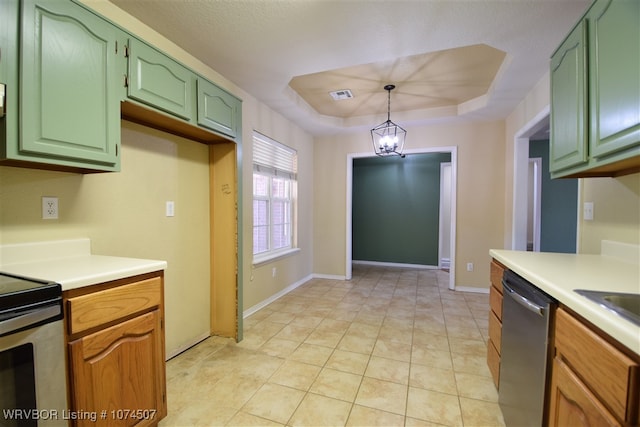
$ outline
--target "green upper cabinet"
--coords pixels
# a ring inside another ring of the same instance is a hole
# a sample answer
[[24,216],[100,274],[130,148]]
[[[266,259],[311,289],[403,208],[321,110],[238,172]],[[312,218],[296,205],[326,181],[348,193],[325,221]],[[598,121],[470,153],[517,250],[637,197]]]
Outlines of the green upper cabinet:
[[587,147],[585,143],[588,121],[586,103],[586,99],[585,46],[586,26],[585,22],[581,22],[572,32],[558,49],[551,60],[551,97],[552,113],[550,130],[553,143],[551,147],[551,172],[569,167],[583,164],[587,162]]
[[0,115],[0,157],[6,157],[6,148],[8,144],[17,145],[18,141],[18,41],[18,30],[19,10],[17,2],[9,1],[0,1],[0,86],[1,97],[0,104],[2,111]]
[[127,94],[130,98],[181,118],[188,121],[192,121],[192,100],[194,89],[195,75],[190,70],[159,51],[132,37],[129,42],[128,57],[129,67],[128,90]]
[[122,74],[117,69],[118,42],[121,32],[114,26],[80,6],[71,2],[34,0],[23,0],[21,8],[20,71],[20,133],[19,144],[7,144],[6,157],[19,160],[85,169],[110,171],[119,170],[120,120],[119,97]]
[[640,0],[596,0],[582,19],[552,56],[550,65],[551,79],[551,124],[550,169],[553,177],[613,176],[640,171]]
[[235,97],[206,80],[199,78],[197,82],[198,113],[197,118],[198,125],[205,127],[235,139],[237,137],[239,117],[241,113],[241,102]]
[[596,157],[602,157],[633,146],[640,144],[640,0],[607,0],[598,2],[589,12],[589,46],[590,114],[591,118],[590,131],[590,155]]

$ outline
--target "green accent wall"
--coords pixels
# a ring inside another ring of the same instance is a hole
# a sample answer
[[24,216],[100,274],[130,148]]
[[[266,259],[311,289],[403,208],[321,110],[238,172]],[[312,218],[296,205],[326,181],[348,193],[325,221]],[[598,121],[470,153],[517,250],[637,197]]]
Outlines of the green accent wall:
[[404,158],[395,157],[375,157],[353,159],[352,214],[352,260],[357,261],[367,261],[438,266],[440,178],[440,163],[452,161],[450,153],[425,153],[408,155]]
[[540,239],[540,252],[576,253],[577,216],[578,190],[578,180],[566,178],[560,179],[551,179],[549,168],[549,140],[529,141],[529,158],[542,158],[541,222]]

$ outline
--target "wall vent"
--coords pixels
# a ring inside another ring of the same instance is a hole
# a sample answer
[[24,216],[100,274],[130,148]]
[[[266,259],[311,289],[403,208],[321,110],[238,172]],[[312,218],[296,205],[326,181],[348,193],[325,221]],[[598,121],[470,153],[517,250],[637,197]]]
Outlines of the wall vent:
[[354,97],[352,93],[349,89],[342,89],[344,90],[340,90],[334,91],[329,93],[334,100],[339,100],[350,99]]

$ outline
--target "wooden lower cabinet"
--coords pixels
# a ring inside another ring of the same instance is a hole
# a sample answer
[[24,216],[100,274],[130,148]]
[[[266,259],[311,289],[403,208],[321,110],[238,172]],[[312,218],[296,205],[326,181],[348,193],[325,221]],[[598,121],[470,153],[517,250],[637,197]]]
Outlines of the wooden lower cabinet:
[[565,363],[556,357],[553,364],[553,375],[551,389],[551,415],[549,421],[549,426],[618,426],[622,425],[616,419]]
[[[166,397],[165,362],[162,293],[162,276],[133,281],[117,282],[115,286],[65,298],[67,331],[81,330],[67,335],[67,348],[70,377],[70,397],[71,411],[78,414],[87,413],[97,415],[96,419],[78,417],[71,422],[76,426],[154,426],[167,414]],[[105,323],[95,326],[95,313],[104,312]],[[88,325],[84,329],[79,325]]]
[[549,426],[610,426],[637,425],[639,421],[638,410],[638,398],[640,378],[640,366],[638,357],[622,352],[595,330],[562,308],[556,312],[555,343],[555,354],[552,371],[549,407]]
[[503,297],[502,282],[502,276],[506,268],[494,259],[490,266],[490,277],[491,281],[490,296],[489,331],[489,338],[487,346],[487,363],[493,379],[495,386],[498,387],[499,383],[501,344],[502,314],[502,301]]

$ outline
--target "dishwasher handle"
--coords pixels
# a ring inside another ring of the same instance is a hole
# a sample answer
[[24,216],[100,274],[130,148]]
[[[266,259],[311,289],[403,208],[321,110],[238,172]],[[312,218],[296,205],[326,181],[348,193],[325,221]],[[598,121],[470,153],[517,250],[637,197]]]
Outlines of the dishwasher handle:
[[539,305],[531,301],[527,298],[521,295],[512,288],[504,280],[502,283],[503,287],[514,300],[528,310],[542,317],[545,315],[545,307]]

